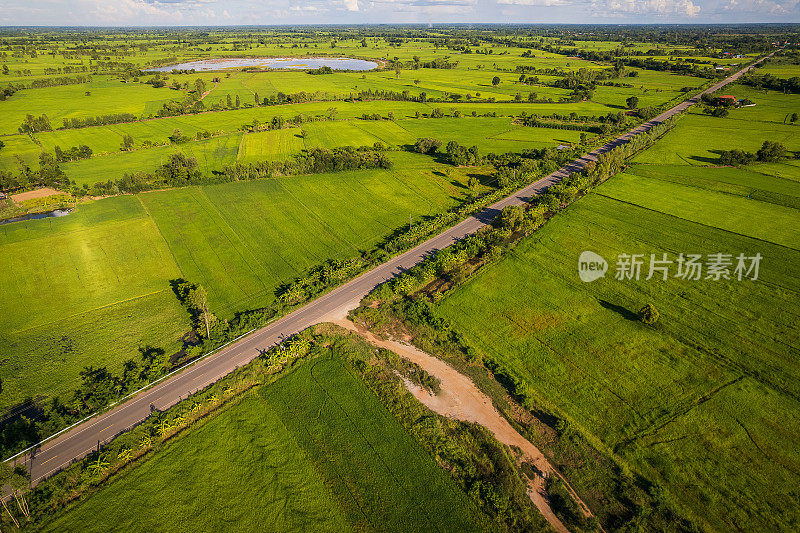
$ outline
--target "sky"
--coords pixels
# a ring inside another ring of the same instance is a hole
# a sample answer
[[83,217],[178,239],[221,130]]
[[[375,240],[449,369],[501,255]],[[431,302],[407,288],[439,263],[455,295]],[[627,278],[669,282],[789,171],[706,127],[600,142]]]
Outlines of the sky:
[[307,24],[437,23],[726,23],[751,22],[800,22],[800,0],[260,0],[0,0],[0,25],[87,26],[199,26]]

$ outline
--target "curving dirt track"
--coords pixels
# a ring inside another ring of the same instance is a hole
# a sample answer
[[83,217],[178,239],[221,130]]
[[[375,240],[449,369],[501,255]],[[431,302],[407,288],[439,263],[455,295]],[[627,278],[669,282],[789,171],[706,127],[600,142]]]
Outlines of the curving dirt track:
[[[411,345],[392,339],[384,340],[367,331],[362,330],[349,320],[341,319],[332,322],[359,335],[375,346],[389,350],[416,364],[440,380],[440,392],[435,395],[409,381],[404,380],[407,388],[418,400],[432,410],[444,416],[466,422],[480,424],[494,434],[498,441],[509,446],[516,446],[521,450],[525,461],[531,463],[538,475],[529,488],[528,493],[533,503],[557,532],[564,533],[569,531],[551,509],[545,487],[545,478],[550,475],[557,475],[563,479],[543,454],[517,431],[513,427],[497,410],[489,397],[485,394],[468,378],[443,361],[426,353]],[[566,485],[586,516],[592,516],[591,511],[564,479]]]

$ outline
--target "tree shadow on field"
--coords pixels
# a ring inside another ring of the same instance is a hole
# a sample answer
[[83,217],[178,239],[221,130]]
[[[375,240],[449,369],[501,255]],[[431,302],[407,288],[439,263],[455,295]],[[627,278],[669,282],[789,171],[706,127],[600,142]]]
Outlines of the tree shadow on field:
[[[703,156],[689,156],[688,159],[704,163],[718,164],[720,163],[719,158],[714,158]],[[718,149],[710,150],[708,151],[717,155],[721,155],[723,151]]]
[[638,320],[638,315],[624,307],[604,300],[599,300],[600,305],[604,308],[615,312],[627,320],[636,321]]

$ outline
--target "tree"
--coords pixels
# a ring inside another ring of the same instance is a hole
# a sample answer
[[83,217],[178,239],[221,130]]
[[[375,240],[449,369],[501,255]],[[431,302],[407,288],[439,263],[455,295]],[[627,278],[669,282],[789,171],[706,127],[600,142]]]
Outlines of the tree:
[[196,100],[200,100],[203,96],[206,90],[206,85],[204,80],[199,78],[195,80],[194,85],[195,94],[194,96]]
[[233,106],[232,98],[231,97],[229,93],[226,98],[226,103],[228,108],[232,108]]
[[397,80],[398,79],[399,79],[401,72],[401,67],[399,63],[395,63],[394,68]]
[[241,103],[239,95],[236,95],[235,100],[235,107],[238,108],[239,108]]
[[430,154],[436,151],[441,145],[441,141],[436,139],[428,138],[419,138],[416,142],[414,147],[416,152],[426,154]]
[[639,101],[638,97],[634,96],[632,96],[626,99],[627,108],[631,109],[636,109],[638,106]]
[[256,93],[255,91],[254,96],[255,105],[258,106],[260,105],[260,101],[259,96],[257,92]]
[[[14,474],[11,466],[4,462],[0,464],[0,488],[2,488],[10,485],[11,480]],[[6,503],[5,498],[0,498],[3,506],[9,516],[17,528],[19,529],[20,526],[17,520],[14,516],[10,511]]]
[[763,162],[777,162],[786,157],[787,151],[786,147],[782,143],[771,141],[764,141],[763,145],[756,153],[757,160]]
[[125,134],[122,141],[121,146],[121,150],[124,151],[128,151],[132,149],[134,144],[134,142],[133,137],[129,134]]
[[191,310],[194,310],[203,320],[205,324],[207,333],[207,338],[210,337],[210,324],[214,316],[209,311],[207,305],[207,294],[205,289],[201,286],[197,285],[192,286],[187,288],[185,295],[186,306]]
[[638,318],[642,323],[646,324],[651,325],[658,321],[660,314],[657,310],[653,304],[647,304],[639,310],[638,314]]
[[790,121],[793,125],[798,119],[798,114],[795,112],[794,114],[793,112],[790,118]]
[[492,85],[496,87],[497,86],[499,85],[501,80],[500,79],[498,76],[495,76],[492,80]]
[[497,218],[496,223],[499,227],[506,229],[512,229],[520,224],[524,217],[524,212],[520,206],[506,206]]
[[[17,503],[20,512],[30,521],[30,510],[24,493],[29,486],[29,480],[27,471],[25,467],[21,465],[17,465],[12,467],[6,463],[0,463],[0,489],[9,488]],[[0,498],[3,502],[3,506],[14,523],[19,528],[19,524],[15,517],[12,515],[5,502],[5,498]]]

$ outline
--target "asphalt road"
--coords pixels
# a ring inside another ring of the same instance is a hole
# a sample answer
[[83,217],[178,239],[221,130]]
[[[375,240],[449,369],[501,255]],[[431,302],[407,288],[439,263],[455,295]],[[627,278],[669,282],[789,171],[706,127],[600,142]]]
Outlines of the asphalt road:
[[[118,434],[132,427],[150,415],[151,405],[160,410],[164,410],[257,357],[261,351],[310,326],[332,318],[342,317],[375,287],[421,261],[428,254],[444,248],[490,223],[503,207],[514,205],[520,205],[570,174],[581,169],[590,161],[596,161],[598,156],[629,140],[633,136],[648,130],[657,124],[697,103],[703,93],[697,95],[551,174],[533,183],[412,249],[369,271],[274,322],[144,391],[108,411],[85,422],[16,459],[16,463],[25,463],[30,470],[33,485],[89,453]],[[734,81],[749,68],[732,75],[703,92],[710,93]]]

